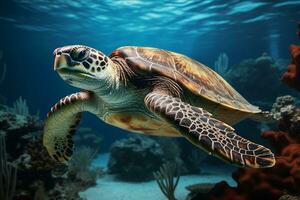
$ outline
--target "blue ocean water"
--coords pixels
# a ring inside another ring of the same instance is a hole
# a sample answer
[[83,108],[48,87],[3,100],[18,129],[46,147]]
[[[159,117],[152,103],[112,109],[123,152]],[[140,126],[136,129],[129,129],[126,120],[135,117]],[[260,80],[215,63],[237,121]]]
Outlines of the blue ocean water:
[[[93,47],[100,50],[108,55],[117,48],[123,46],[147,46],[165,49],[184,54],[209,66],[213,67],[216,60],[221,52],[226,52],[229,58],[229,65],[236,65],[246,59],[260,57],[264,52],[276,59],[289,59],[288,45],[300,43],[296,34],[297,24],[300,19],[300,1],[296,0],[284,1],[276,1],[260,0],[255,1],[195,0],[153,0],[149,1],[137,0],[77,0],[0,0],[0,48],[3,52],[3,59],[7,65],[6,77],[0,87],[0,94],[6,97],[7,101],[10,105],[20,96],[26,99],[30,109],[34,113],[39,109],[41,118],[45,118],[49,108],[61,98],[78,90],[65,83],[53,69],[53,50],[58,47],[73,44],[81,44]],[[103,148],[107,150],[114,140],[124,137],[125,131],[112,127],[101,122],[93,116],[86,113],[82,126],[91,127],[103,135],[104,141]]]
[[[226,52],[230,58],[230,65],[238,64],[243,59],[257,57],[266,52],[275,58],[290,58],[287,49],[289,44],[297,43],[296,26],[300,13],[300,6],[299,1],[241,1],[215,1],[211,0],[199,1],[174,0],[158,1],[125,0],[115,1],[108,0],[98,1],[86,0],[82,1],[62,0],[53,1],[41,0],[8,0],[0,2],[0,21],[1,27],[0,48],[4,53],[5,61],[8,65],[7,76],[1,87],[1,93],[8,98],[9,102],[14,101],[19,95],[27,99],[31,110],[41,110],[41,116],[45,116],[49,108],[60,98],[70,93],[78,90],[64,83],[53,70],[53,50],[57,47],[72,44],[83,44],[94,47],[102,51],[108,55],[116,48],[127,45],[148,46],[166,49],[181,53],[193,58],[207,65],[212,67],[220,52]],[[112,132],[109,137],[113,137],[117,131],[102,124],[105,128]],[[91,118],[94,124],[99,128],[97,120]]]

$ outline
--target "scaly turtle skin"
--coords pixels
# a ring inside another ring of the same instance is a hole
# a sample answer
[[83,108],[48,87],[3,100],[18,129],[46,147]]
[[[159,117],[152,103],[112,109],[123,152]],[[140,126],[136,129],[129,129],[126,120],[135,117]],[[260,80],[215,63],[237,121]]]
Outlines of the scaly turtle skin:
[[274,154],[268,149],[243,138],[236,134],[232,125],[248,117],[258,120],[269,120],[268,113],[262,111],[257,107],[250,104],[220,76],[214,71],[202,64],[183,55],[169,51],[154,48],[140,47],[122,47],[116,50],[108,57],[101,52],[89,47],[78,45],[59,48],[54,51],[55,57],[54,68],[65,81],[73,86],[83,89],[83,91],[65,97],[52,107],[45,122],[43,142],[51,157],[60,162],[65,162],[72,156],[74,145],[72,139],[76,126],[80,120],[80,113],[86,111],[92,113],[105,122],[112,125],[129,131],[148,135],[184,137],[195,145],[224,160],[240,166],[258,168],[272,167],[275,163]]

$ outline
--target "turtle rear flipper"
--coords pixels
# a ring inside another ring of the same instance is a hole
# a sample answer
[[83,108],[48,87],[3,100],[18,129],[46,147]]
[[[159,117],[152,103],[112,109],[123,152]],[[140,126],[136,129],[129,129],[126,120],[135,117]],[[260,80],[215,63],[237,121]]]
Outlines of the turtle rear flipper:
[[237,135],[232,127],[216,119],[212,118],[211,114],[201,108],[195,107],[183,102],[179,98],[175,98],[163,92],[155,91],[146,96],[145,101],[146,106],[153,112],[165,118],[176,126],[184,137],[197,146],[202,148],[214,155],[239,166],[257,168],[265,168],[274,166],[275,162],[274,154],[270,150],[263,146],[254,143]]
[[73,153],[74,145],[72,138],[75,133],[75,129],[80,121],[81,112],[88,111],[89,105],[93,95],[88,92],[79,92],[71,95],[67,96],[62,99],[52,107],[46,118],[44,127],[43,138],[43,144],[46,148],[50,156],[54,159],[59,162],[65,162],[69,160]]

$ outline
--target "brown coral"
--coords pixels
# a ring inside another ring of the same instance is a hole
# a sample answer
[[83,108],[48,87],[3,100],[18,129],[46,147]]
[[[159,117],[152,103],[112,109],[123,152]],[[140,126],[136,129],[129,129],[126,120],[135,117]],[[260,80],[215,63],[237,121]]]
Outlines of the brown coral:
[[50,171],[52,170],[59,166],[59,164],[52,159],[47,152],[45,148],[42,144],[42,143],[41,139],[39,139],[35,141],[32,141],[28,144],[27,149],[28,153],[31,157],[30,161],[29,162],[30,168],[34,170]]

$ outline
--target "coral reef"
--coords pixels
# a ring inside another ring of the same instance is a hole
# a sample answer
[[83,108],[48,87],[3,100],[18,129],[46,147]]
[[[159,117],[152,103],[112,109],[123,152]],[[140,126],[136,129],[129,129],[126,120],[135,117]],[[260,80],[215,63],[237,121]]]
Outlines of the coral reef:
[[25,100],[20,100],[18,106],[16,103],[14,108],[10,108],[6,106],[2,105],[0,111],[0,130],[6,135],[7,151],[7,158],[9,162],[13,163],[18,170],[18,178],[16,184],[16,189],[13,199],[20,200],[33,199],[36,190],[36,183],[40,181],[44,182],[47,189],[52,188],[56,180],[51,175],[51,170],[57,166],[51,159],[42,145],[41,140],[42,123],[40,121],[36,116],[30,116],[28,108]]
[[[285,121],[285,126],[279,126],[280,131],[267,131],[262,133],[261,136],[269,141],[270,145],[275,149],[276,159],[276,164],[273,168],[265,169],[252,169],[240,168],[233,173],[232,177],[237,183],[237,187],[230,187],[227,183],[223,182],[219,183],[210,191],[206,197],[200,199],[208,199],[212,200],[216,199],[225,200],[229,199],[236,200],[268,199],[270,200],[277,199],[286,193],[291,194],[299,194],[300,188],[300,136],[299,132],[295,133],[291,127],[294,123],[290,121]],[[291,106],[283,102],[292,102],[290,97],[282,97],[277,99],[277,101],[274,105],[272,110],[282,110],[286,106]],[[291,116],[290,120],[294,118]],[[283,101],[284,99],[289,101]]]
[[84,190],[90,187],[95,185],[97,178],[103,175],[104,173],[103,169],[97,168],[90,168],[91,163],[94,158],[96,154],[91,148],[82,146],[76,150],[69,164],[68,163],[68,168],[64,176],[59,177],[63,177],[61,181],[57,183],[53,189],[49,191],[49,198],[55,200],[62,200],[69,199],[80,200],[79,192]]
[[291,112],[292,108],[293,106],[294,108],[295,100],[291,95],[287,95],[283,96],[277,97],[275,102],[272,107],[271,114],[272,112],[273,116],[276,120],[280,120],[284,118],[287,115],[291,115],[290,110]]
[[[284,194],[285,191],[291,194],[297,194],[300,189],[300,156],[300,151],[299,138],[291,138],[288,133],[284,132],[274,132],[270,131],[262,134],[262,137],[270,139],[271,144],[276,148],[276,152],[277,156],[276,159],[277,163],[273,168],[267,169],[239,169],[233,173],[233,178],[238,184],[237,188],[230,188],[228,185],[223,187],[224,192],[222,196],[232,196],[228,194],[237,194],[234,196],[239,196],[240,199],[273,199],[277,199]],[[212,195],[215,197],[211,199],[227,199],[223,197],[222,198]]]
[[296,107],[295,100],[292,96],[288,95],[280,97],[277,98],[275,103],[274,103],[271,111],[275,119],[278,120],[278,125],[280,130],[288,130],[290,134],[299,134],[300,132],[300,108]]
[[291,45],[290,47],[290,51],[292,59],[291,65],[290,63],[288,66],[288,67],[287,71],[283,74],[282,79],[283,82],[289,86],[299,91],[300,91],[300,46],[295,45]]
[[4,133],[0,133],[0,196],[1,200],[12,200],[14,195],[16,185],[17,177],[17,168],[7,161],[6,144],[5,137]]
[[[1,151],[0,172],[0,181],[7,180],[8,175],[3,176],[3,168],[7,175],[7,168],[3,166],[12,163],[17,169],[17,175],[16,188],[13,198],[2,197],[2,187],[8,187],[0,182],[0,199],[28,200],[37,199],[49,200],[66,199],[79,199],[78,192],[83,190],[90,186],[94,185],[97,177],[104,172],[100,169],[90,169],[89,166],[94,154],[90,154],[90,152],[87,148],[79,149],[75,155],[69,167],[55,162],[48,154],[45,148],[42,144],[42,133],[43,125],[36,114],[34,117],[30,113],[26,101],[21,98],[19,98],[12,108],[5,105],[0,105],[0,133],[6,134],[6,149],[7,153],[3,153],[5,148],[2,142],[0,147]],[[11,183],[14,183],[14,170],[12,169]],[[1,155],[6,155],[4,160]],[[8,192],[14,189],[8,190],[3,190]]]
[[134,135],[127,139],[115,141],[111,147],[108,168],[109,173],[116,174],[118,178],[128,181],[145,181],[153,179],[152,173],[158,170],[163,163],[170,163],[175,165],[179,168],[181,175],[190,174],[198,174],[202,172],[200,167],[203,161],[208,157],[207,153],[200,150],[194,147],[192,147],[188,143],[187,148],[183,145],[189,142],[184,141],[178,142],[176,138],[162,138]]
[[300,196],[285,195],[284,195],[280,197],[279,200],[300,200]]
[[160,166],[164,163],[164,156],[163,152],[158,143],[154,140],[147,137],[138,136],[134,136],[127,139],[118,140],[112,144],[110,152],[110,156],[108,165],[108,169],[109,173],[116,174],[120,178],[129,181],[142,181],[149,180],[153,178],[152,173],[158,170]]
[[[282,196],[287,194],[292,195],[300,195],[300,124],[300,109],[295,104],[294,99],[290,96],[285,96],[281,97],[278,97],[273,105],[272,112],[273,116],[278,120],[278,131],[266,131],[261,134],[262,138],[267,139],[275,151],[276,163],[274,167],[267,169],[252,169],[240,168],[232,174],[233,179],[237,182],[237,187],[231,187],[225,182],[219,182],[209,193],[193,199],[228,200],[244,200],[261,199],[276,200],[280,198],[283,199],[292,199],[295,197],[289,196]],[[290,80],[287,79],[283,81],[291,87],[298,89],[297,72],[294,77],[284,74],[284,78],[290,78]],[[292,51],[292,64],[296,57]]]
[[14,144],[8,145],[7,146],[7,152],[9,152],[12,157],[15,158],[22,154],[25,151],[26,145],[34,135],[38,135],[38,133],[38,132],[42,130],[42,125],[40,121],[34,116],[25,116],[17,114],[13,112],[11,112],[11,109],[7,109],[3,107],[5,109],[0,110],[0,128],[6,135],[6,139],[8,143],[12,142]]
[[91,186],[96,184],[96,181],[97,177],[103,174],[103,169],[98,168],[94,169],[91,169],[90,166],[92,161],[95,157],[97,151],[93,151],[90,147],[79,147],[75,152],[68,166],[68,176],[74,184],[74,182],[79,182],[82,186],[86,187]]
[[180,178],[179,171],[176,165],[171,163],[165,163],[167,164],[163,164],[158,171],[153,173],[153,177],[154,176],[159,187],[162,192],[167,198],[169,200],[176,200],[175,196],[174,194]]
[[[25,168],[37,171],[47,171],[52,170],[59,166],[59,164],[52,159],[48,154],[48,153],[44,147],[43,147],[41,138],[35,140],[33,140],[28,143],[26,153],[20,158],[25,158],[23,162],[21,162]],[[26,155],[27,157],[29,159],[26,159]]]
[[24,116],[28,116],[29,115],[29,111],[26,100],[24,99],[20,96],[19,99],[18,99],[13,103],[13,107],[11,108],[11,112],[16,114]]
[[[236,66],[232,67],[235,70],[230,70],[227,77],[227,81],[239,92],[248,100],[253,103],[262,107],[266,107],[271,104],[277,96],[281,96],[287,93],[286,92],[287,88],[278,81],[285,70],[286,62],[282,62],[276,61],[271,57],[265,53],[263,55],[255,59],[248,59],[243,61]],[[266,87],[266,85],[272,85],[272,87]]]

